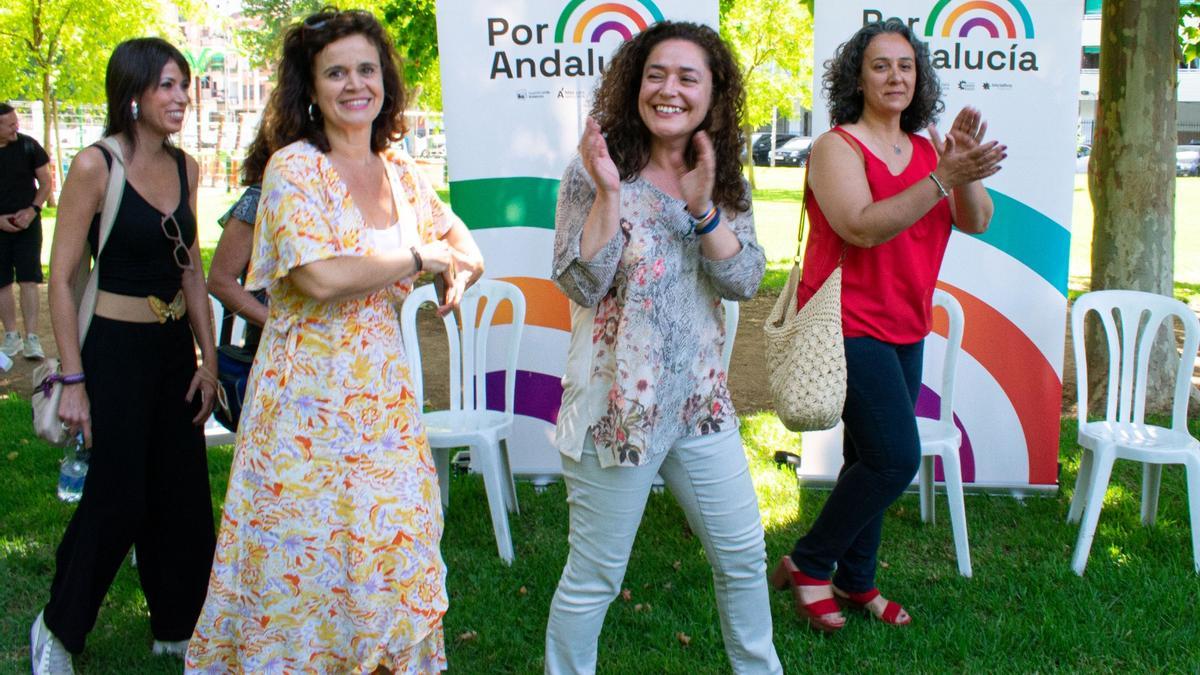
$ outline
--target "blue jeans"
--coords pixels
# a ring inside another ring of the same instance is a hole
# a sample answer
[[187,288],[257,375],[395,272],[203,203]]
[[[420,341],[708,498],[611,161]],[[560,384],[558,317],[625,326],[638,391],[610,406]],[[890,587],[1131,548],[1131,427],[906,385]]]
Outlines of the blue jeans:
[[844,425],[844,462],[834,488],[808,533],[797,542],[791,557],[799,569],[813,578],[829,579],[836,566],[833,582],[847,592],[865,592],[875,587],[874,580],[884,512],[911,483],[920,465],[920,445],[914,409],[921,382],[923,341],[907,345],[894,345],[869,337],[845,338],[848,386],[842,418]]

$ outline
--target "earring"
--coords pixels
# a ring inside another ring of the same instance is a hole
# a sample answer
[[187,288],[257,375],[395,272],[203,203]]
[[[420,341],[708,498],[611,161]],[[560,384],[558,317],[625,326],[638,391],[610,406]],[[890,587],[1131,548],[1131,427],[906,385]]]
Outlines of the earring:
[[139,103],[134,99],[131,103],[131,109],[132,117],[135,121],[139,119]]
[[314,103],[310,103],[308,107],[308,114],[311,121],[315,123],[317,121],[317,117],[319,113],[319,109]]

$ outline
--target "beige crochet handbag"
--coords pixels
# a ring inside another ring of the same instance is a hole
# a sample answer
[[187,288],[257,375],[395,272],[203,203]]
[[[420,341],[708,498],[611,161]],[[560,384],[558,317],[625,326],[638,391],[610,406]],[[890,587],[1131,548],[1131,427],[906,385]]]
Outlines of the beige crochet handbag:
[[[111,234],[124,189],[125,169],[122,149],[115,137],[105,137],[98,143],[108,150],[113,159],[102,205],[95,264],[92,263],[90,250],[86,243],[72,281],[72,290],[78,309],[79,343],[82,349],[94,313],[97,296],[99,255]],[[47,358],[31,372],[34,388],[31,398],[33,424],[36,435],[51,444],[64,445],[71,440],[66,428],[57,415],[62,394],[63,380],[58,359]]]
[[[803,251],[800,244],[787,283],[775,303],[765,323],[768,382],[779,418],[787,429],[798,432],[830,429],[840,420],[846,396],[847,378],[842,326],[841,303],[842,261],[803,307],[797,310],[797,289],[800,282]],[[806,175],[801,214],[799,240],[803,242],[808,186]]]

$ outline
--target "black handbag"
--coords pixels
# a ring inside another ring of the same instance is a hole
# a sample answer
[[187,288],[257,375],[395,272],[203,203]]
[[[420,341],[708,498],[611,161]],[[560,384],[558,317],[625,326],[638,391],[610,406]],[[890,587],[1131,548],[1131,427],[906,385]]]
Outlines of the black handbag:
[[221,324],[217,349],[218,383],[221,391],[213,413],[216,420],[229,431],[236,433],[239,422],[249,377],[258,344],[260,332],[256,326],[247,326],[247,333],[244,347],[232,343],[233,326],[236,316],[227,306]]

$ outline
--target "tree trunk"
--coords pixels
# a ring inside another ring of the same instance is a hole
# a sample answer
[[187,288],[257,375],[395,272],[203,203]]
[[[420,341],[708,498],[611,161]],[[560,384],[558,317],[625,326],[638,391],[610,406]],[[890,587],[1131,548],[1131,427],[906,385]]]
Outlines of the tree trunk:
[[753,155],[753,140],[752,142],[753,127],[749,125],[744,125],[743,130],[747,161],[748,173],[748,180],[751,190],[756,189],[755,172],[755,165]]
[[[51,132],[54,112],[51,103],[51,79],[49,69],[44,69],[42,73],[42,85],[43,139],[48,155],[53,156],[54,145],[52,141]],[[59,168],[51,165],[51,179],[52,185],[58,183],[57,177],[59,172]],[[48,206],[57,207],[57,201],[52,190],[47,202]]]
[[[54,149],[52,153],[48,151],[48,155],[52,156],[54,159],[52,168],[61,170],[62,164],[62,143],[59,119],[60,111],[56,95],[52,100],[53,107]],[[54,196],[56,183],[54,177],[58,171],[51,171],[51,190],[46,203],[50,206],[57,206]]]
[[[1105,0],[1102,8],[1100,78],[1094,145],[1089,170],[1089,187],[1094,210],[1091,290],[1130,289],[1171,296],[1173,292],[1173,269],[1177,71],[1176,38],[1179,4],[1177,0]],[[1177,357],[1173,335],[1157,342],[1148,381],[1147,410],[1169,410]],[[1092,325],[1088,332],[1089,389],[1094,409],[1104,396],[1108,347],[1102,332]]]

